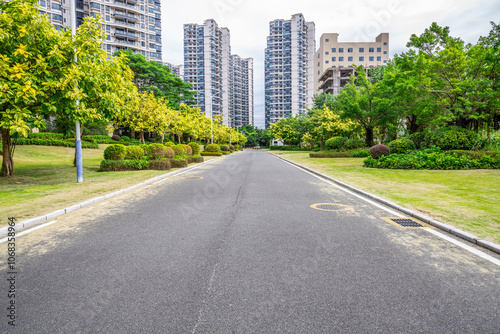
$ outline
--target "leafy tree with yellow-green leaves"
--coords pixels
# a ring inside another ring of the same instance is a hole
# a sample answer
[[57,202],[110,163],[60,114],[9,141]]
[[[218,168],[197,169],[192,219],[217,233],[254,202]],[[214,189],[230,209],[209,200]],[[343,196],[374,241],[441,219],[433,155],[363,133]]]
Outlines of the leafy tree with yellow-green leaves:
[[[57,31],[45,16],[39,14],[36,0],[0,1],[0,127],[2,131],[3,160],[1,176],[14,176],[14,152],[13,137],[26,136],[30,129],[35,127],[44,128],[44,120],[53,114],[83,123],[110,118],[128,108],[127,100],[132,91],[132,72],[125,66],[124,59],[120,57],[109,59],[105,51],[101,49],[101,41],[104,36],[99,18],[86,18],[73,37],[70,30]],[[75,53],[79,62],[74,62]]]

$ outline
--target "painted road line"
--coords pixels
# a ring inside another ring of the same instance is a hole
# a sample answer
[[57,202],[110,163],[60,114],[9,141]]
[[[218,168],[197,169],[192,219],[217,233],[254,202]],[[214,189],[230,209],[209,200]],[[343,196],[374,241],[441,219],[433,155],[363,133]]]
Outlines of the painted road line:
[[[53,224],[57,222],[58,221],[54,220],[40,225],[31,229],[18,233],[15,234],[15,238],[17,238],[32,232],[39,229],[46,227]],[[0,239],[0,244],[6,242],[9,238],[10,237],[7,237]]]
[[[500,260],[497,259],[483,252],[465,244],[457,240],[443,234],[435,230],[428,228],[423,228],[423,229],[436,236],[452,243],[478,256],[491,262],[496,265],[500,266]],[[334,186],[343,191],[363,200],[364,201],[369,203],[390,213],[395,216],[399,216],[401,215],[397,212],[372,201],[345,188],[310,172],[285,160],[275,157],[286,163],[306,173],[329,184]]]

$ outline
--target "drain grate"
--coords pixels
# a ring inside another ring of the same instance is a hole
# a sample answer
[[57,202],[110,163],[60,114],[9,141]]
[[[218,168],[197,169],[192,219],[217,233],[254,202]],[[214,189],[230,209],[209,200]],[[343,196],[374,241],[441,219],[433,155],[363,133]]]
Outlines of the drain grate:
[[336,205],[326,204],[324,205],[317,205],[317,208],[325,210],[330,210],[335,211],[344,210],[347,208],[344,206]]
[[404,227],[424,227],[423,225],[411,219],[407,218],[389,218],[391,221],[395,223]]

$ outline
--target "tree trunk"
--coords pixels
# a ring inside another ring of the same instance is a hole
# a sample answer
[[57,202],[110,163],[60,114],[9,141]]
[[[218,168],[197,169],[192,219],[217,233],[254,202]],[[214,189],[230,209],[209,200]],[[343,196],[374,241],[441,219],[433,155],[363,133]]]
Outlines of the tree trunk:
[[13,153],[14,149],[12,145],[10,134],[10,129],[2,128],[2,140],[3,160],[2,167],[0,172],[0,176],[5,177],[9,177],[14,176],[14,168]]
[[162,133],[161,138],[161,142],[163,146],[164,144],[165,133]]
[[324,149],[324,139],[322,135],[320,138],[320,151],[323,151]]
[[178,137],[178,144],[181,144],[181,135],[177,135]]
[[366,145],[369,147],[373,146],[373,128],[371,127],[367,127],[365,130],[366,133],[365,140]]
[[141,131],[140,134],[140,141],[143,143],[141,144],[145,144],[144,133],[144,131]]

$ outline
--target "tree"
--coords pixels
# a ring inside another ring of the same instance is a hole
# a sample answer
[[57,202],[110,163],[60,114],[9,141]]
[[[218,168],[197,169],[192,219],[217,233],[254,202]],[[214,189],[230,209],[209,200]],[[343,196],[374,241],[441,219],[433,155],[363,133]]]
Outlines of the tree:
[[131,68],[134,73],[134,77],[133,81],[140,92],[151,91],[158,97],[162,97],[169,101],[169,107],[179,109],[181,103],[189,105],[194,104],[194,93],[191,84],[183,81],[174,74],[169,67],[155,61],[147,61],[143,55],[138,53],[134,54],[130,49],[125,51],[119,51],[118,54],[124,54],[127,58],[127,65]]
[[309,136],[319,141],[320,141],[320,150],[323,150],[325,140],[337,135],[339,135],[345,132],[349,132],[353,130],[355,126],[353,122],[349,120],[345,120],[341,119],[341,114],[335,110],[331,110],[325,104],[323,108],[318,110],[311,110],[308,114],[309,117],[305,120],[306,125],[309,130]]
[[274,138],[281,138],[285,144],[295,144],[300,141],[299,122],[294,116],[290,118],[283,118],[276,122],[271,125],[271,132]]
[[[44,127],[44,119],[48,119],[50,115],[64,115],[73,122],[78,121],[84,123],[110,117],[114,113],[120,113],[126,105],[123,100],[131,84],[131,73],[124,64],[121,57],[109,59],[105,51],[100,48],[103,35],[99,18],[86,18],[73,39],[70,30],[57,31],[45,16],[39,14],[36,0],[14,0],[0,2],[0,76],[0,126],[2,130],[3,159],[1,176],[14,176],[14,168],[12,136],[26,136],[31,127]],[[78,57],[78,63],[73,62],[75,53]],[[75,101],[80,101],[78,107]]]

